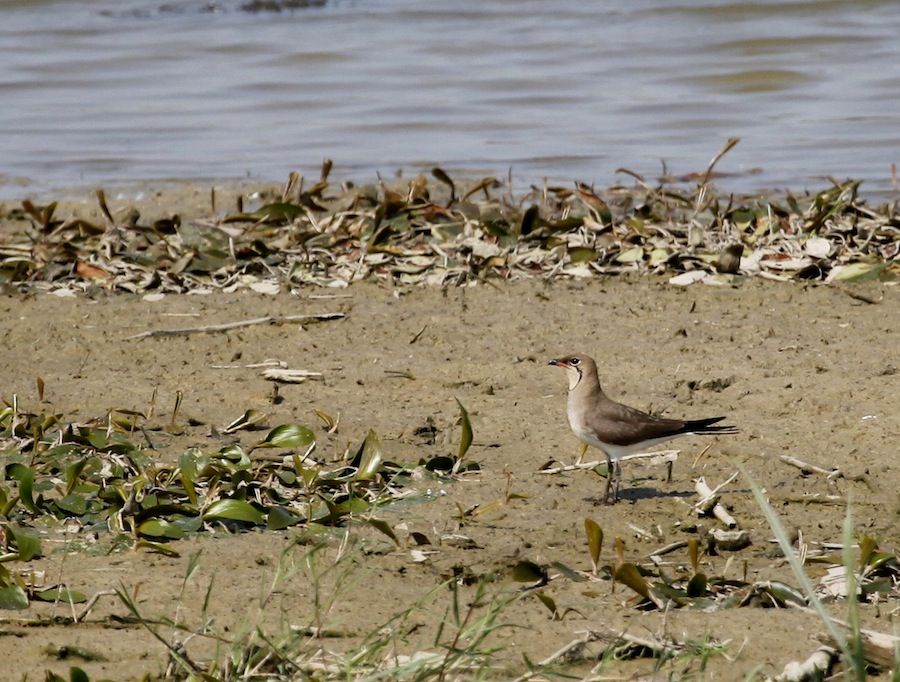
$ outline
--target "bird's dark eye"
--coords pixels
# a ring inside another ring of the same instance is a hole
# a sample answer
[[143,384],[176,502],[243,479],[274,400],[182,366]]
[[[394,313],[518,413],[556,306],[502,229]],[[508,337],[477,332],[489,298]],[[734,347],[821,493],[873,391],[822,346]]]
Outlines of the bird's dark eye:
[[580,359],[576,357],[569,360],[569,364],[572,366],[576,366],[580,363]]

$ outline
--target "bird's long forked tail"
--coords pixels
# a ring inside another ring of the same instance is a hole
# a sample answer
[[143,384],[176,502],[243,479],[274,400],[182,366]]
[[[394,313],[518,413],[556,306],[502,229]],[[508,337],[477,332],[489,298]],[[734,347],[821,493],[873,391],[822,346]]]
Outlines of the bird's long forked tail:
[[717,417],[686,421],[683,427],[680,431],[686,434],[709,435],[725,435],[738,433],[738,427],[728,424],[722,426],[717,423],[726,418],[722,416]]

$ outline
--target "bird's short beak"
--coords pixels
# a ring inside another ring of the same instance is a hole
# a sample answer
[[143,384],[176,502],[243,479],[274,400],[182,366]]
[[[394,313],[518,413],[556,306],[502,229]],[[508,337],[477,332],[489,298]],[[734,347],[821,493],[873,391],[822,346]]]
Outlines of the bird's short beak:
[[556,366],[561,367],[565,367],[566,365],[564,361],[559,359],[553,359],[548,362],[548,365]]

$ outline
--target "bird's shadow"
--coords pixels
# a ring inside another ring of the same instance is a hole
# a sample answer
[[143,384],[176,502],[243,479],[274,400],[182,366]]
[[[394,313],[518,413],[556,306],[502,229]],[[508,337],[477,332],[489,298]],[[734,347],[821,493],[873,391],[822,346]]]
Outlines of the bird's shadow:
[[[665,491],[657,488],[645,487],[630,487],[620,491],[619,502],[629,502],[633,504],[641,500],[660,498],[686,498],[696,494],[692,491],[679,490],[675,491]],[[596,506],[605,505],[601,496],[592,497],[584,498]]]

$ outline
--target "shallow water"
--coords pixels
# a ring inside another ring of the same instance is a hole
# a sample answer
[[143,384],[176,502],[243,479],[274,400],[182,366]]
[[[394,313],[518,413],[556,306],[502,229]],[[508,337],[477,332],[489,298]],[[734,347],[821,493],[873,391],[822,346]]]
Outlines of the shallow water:
[[331,157],[342,175],[365,179],[401,168],[410,173],[436,164],[468,174],[512,172],[520,185],[545,177],[563,181],[579,179],[603,185],[628,178],[614,172],[622,166],[656,177],[663,158],[673,174],[702,170],[729,136],[743,139],[717,168],[739,176],[722,182],[740,189],[821,186],[823,175],[863,178],[868,192],[891,193],[891,166],[900,160],[900,4],[889,0],[796,0],[792,2],[733,2],[726,0],[636,0],[632,2],[540,2],[525,0],[459,0],[443,3],[406,0],[328,1],[322,6],[286,11],[246,11],[243,0],[92,0],[0,0],[0,196],[18,196],[63,186],[124,183],[157,178],[253,178],[280,180],[292,169],[315,174],[323,157]]

